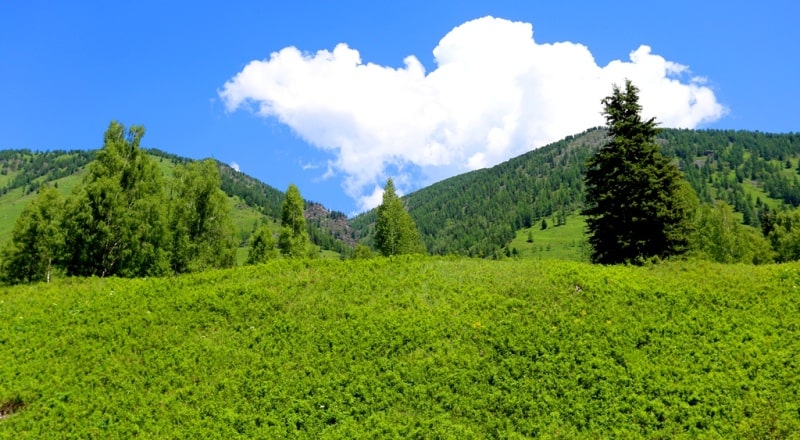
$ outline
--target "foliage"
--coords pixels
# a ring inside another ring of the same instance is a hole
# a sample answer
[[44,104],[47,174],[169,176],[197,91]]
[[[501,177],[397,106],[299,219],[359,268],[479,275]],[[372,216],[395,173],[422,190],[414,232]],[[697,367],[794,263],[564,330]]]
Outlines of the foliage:
[[[583,207],[583,177],[587,160],[607,138],[605,129],[593,129],[527,153],[491,168],[453,177],[403,197],[403,201],[417,225],[429,251],[436,254],[456,254],[491,257],[514,247],[510,242],[518,232],[540,224],[545,217],[551,229],[566,217],[559,213],[574,213]],[[659,132],[657,141],[664,155],[677,165],[704,205],[722,201],[732,206],[740,223],[761,228],[768,234],[771,220],[781,212],[794,209],[800,190],[796,166],[787,170],[785,161],[800,164],[800,133],[775,134],[750,131],[664,129]],[[53,186],[67,196],[87,173],[86,165],[96,157],[97,151],[56,151],[0,150],[0,248],[10,240],[14,223],[25,205],[34,199],[38,188],[43,185]],[[218,162],[224,191],[230,196],[240,244],[244,247],[265,217],[278,222],[284,193]],[[355,240],[373,246],[376,212],[370,211],[351,220],[352,230],[344,214],[317,208],[313,202],[306,201],[307,230],[312,243],[345,256],[351,255]],[[187,164],[190,160],[156,150],[146,151],[158,164],[169,188],[174,164]],[[569,249],[558,250],[559,243],[553,242],[551,252],[541,242],[535,258],[560,257],[564,252],[569,253],[582,238],[578,235],[562,241]],[[242,263],[246,260],[247,248],[239,248]],[[530,256],[519,247],[520,257]]]
[[251,239],[251,245],[247,259],[247,264],[259,264],[278,257],[278,251],[276,242],[273,237],[272,230],[266,225],[261,225]]
[[170,230],[172,234],[171,265],[174,272],[179,273],[213,268],[232,267],[235,262],[236,240],[229,207],[225,193],[220,188],[221,181],[216,161],[208,160],[191,162],[175,167],[170,198]]
[[800,260],[800,208],[795,210],[778,213],[772,221],[767,231],[769,240],[773,248],[777,254],[776,260],[780,262],[793,261]]
[[26,194],[36,191],[44,183],[60,179],[76,173],[95,158],[96,152],[75,150],[70,151],[58,150],[35,153],[29,150],[2,150],[0,154],[0,175],[11,177],[0,192],[4,194],[18,188],[23,188]]
[[[136,277],[158,275],[215,267],[231,267],[235,262],[236,245],[228,198],[220,189],[219,173],[215,161],[196,162],[185,160],[175,167],[161,167],[140,145],[145,129],[136,125],[127,130],[120,123],[112,122],[104,136],[104,146],[97,154],[79,185],[65,185],[74,188],[65,203],[61,201],[56,190],[43,186],[39,198],[28,205],[25,213],[17,218],[14,236],[5,251],[3,266],[7,283],[47,280],[54,269],[69,275]],[[58,156],[51,159],[56,163],[74,163]],[[20,163],[40,163],[21,155]],[[0,156],[15,159],[20,157],[15,153]],[[164,173],[171,176],[165,180]]]
[[495,438],[790,438],[800,431],[800,381],[797,376],[800,347],[800,309],[797,305],[800,265],[795,263],[749,267],[692,261],[646,267],[596,266],[581,263],[396,257],[339,261],[274,259],[263,265],[165,278],[131,279],[70,279],[0,290],[0,358],[14,362],[0,362],[0,406],[15,411],[0,421],[1,438]]
[[63,201],[57,190],[48,186],[44,186],[40,188],[38,197],[24,208],[13,229],[12,239],[4,248],[2,265],[0,271],[3,282],[14,284],[24,282],[49,281],[52,273],[62,255],[64,242],[64,238],[61,228],[61,223],[63,215]]
[[[403,197],[409,213],[416,223],[428,251],[434,254],[458,254],[479,257],[489,257],[514,238],[515,231],[529,227],[544,217],[550,216],[560,208],[569,213],[579,209],[583,203],[583,176],[586,161],[597,146],[605,141],[605,130],[594,129],[535,150],[488,169],[474,171],[444,180]],[[377,213],[373,210],[356,217],[350,222],[358,237],[367,242],[371,241]]]
[[309,250],[309,241],[305,218],[303,213],[304,203],[302,198],[298,189],[294,184],[290,184],[287,189],[281,212],[281,228],[278,241],[278,245],[282,254],[290,258],[307,257]]
[[[584,181],[586,161],[607,140],[606,129],[592,129],[529,152],[488,169],[474,171],[447,179],[407,195],[403,199],[417,225],[429,251],[436,254],[460,254],[488,258],[514,238],[515,233],[559,212],[571,213],[584,208]],[[800,164],[800,133],[775,134],[752,131],[663,129],[659,131],[657,140],[664,156],[677,165],[696,193],[702,204],[710,204],[717,200],[726,202],[742,215],[742,223],[758,227],[766,209],[781,210],[783,204],[790,205],[800,199],[800,186],[796,170],[784,168],[786,158]],[[351,222],[357,238],[366,244],[372,241],[376,214],[374,210],[355,217]],[[551,226],[557,223],[557,217],[549,222]]]
[[69,275],[124,276],[143,276],[166,274],[169,269],[169,258],[166,245],[168,236],[163,178],[157,167],[139,146],[145,130],[140,126],[133,126],[126,132],[123,125],[114,120],[104,134],[104,146],[98,153],[81,187],[68,199],[64,221],[65,233],[66,270]]
[[773,261],[773,252],[769,243],[757,228],[746,225],[742,225],[736,216],[731,206],[721,201],[712,206],[704,205],[697,209],[695,235],[692,241],[695,251],[705,258],[722,263],[744,263],[759,264]]
[[367,246],[363,244],[358,244],[355,248],[353,256],[354,259],[369,259],[375,256],[371,249]]
[[405,254],[424,253],[424,244],[420,241],[418,229],[411,216],[407,213],[403,204],[396,194],[393,182],[391,178],[387,180],[382,199],[382,204],[378,207],[375,236],[375,246],[378,252],[384,256],[401,255]]
[[263,214],[275,219],[280,218],[282,203],[284,199],[284,193],[245,174],[237,171],[224,164],[219,164],[220,168],[221,181],[221,189],[228,195],[240,197],[249,206],[261,210]]
[[615,85],[611,95],[603,99],[604,108],[610,139],[588,162],[586,176],[586,207],[583,214],[588,216],[587,223],[593,261],[601,263],[639,263],[654,257],[663,258],[684,253],[688,248],[690,226],[688,205],[681,196],[683,190],[679,171],[668,159],[662,156],[655,141],[658,130],[654,119],[642,120],[637,88],[627,79],[624,91]]

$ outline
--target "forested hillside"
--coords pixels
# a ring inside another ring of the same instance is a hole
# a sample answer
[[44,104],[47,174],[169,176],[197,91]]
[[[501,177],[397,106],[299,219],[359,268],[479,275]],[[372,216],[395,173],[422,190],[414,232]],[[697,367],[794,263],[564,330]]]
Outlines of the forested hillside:
[[[517,230],[531,227],[546,218],[552,226],[565,222],[568,216],[577,212],[583,207],[585,162],[606,140],[606,131],[598,127],[525,154],[491,168],[471,172],[448,179],[407,195],[404,199],[410,213],[418,225],[429,252],[436,254],[460,254],[474,256],[491,256],[513,239]],[[769,134],[756,132],[724,130],[688,130],[666,129],[658,135],[663,153],[675,161],[697,193],[701,202],[725,201],[741,214],[745,225],[760,226],[766,213],[797,207],[800,203],[800,134]],[[351,222],[358,236],[369,242],[376,213],[371,211],[354,218]]]
[[[0,246],[8,240],[14,223],[25,205],[30,201],[41,186],[45,184],[52,185],[65,196],[78,184],[87,166],[96,158],[97,150],[60,150],[43,152],[27,150],[0,150]],[[260,222],[274,223],[279,219],[284,193],[244,173],[238,172],[227,165],[217,161],[221,179],[221,189],[229,196],[237,229],[237,233],[242,245],[246,246],[250,237]],[[311,241],[324,250],[330,250],[343,255],[351,255],[354,242],[353,235],[343,213],[329,210],[319,203],[306,200],[306,214],[309,219],[308,228]],[[188,164],[194,160],[155,149],[147,149],[147,153],[156,161],[165,176],[171,177],[175,166]]]
[[[543,220],[551,227],[563,224],[583,207],[585,163],[606,138],[605,130],[598,127],[525,154],[493,167],[456,176],[407,195],[403,200],[419,229],[428,251],[434,254],[457,254],[486,257],[509,253],[508,245],[522,229],[537,227]],[[723,200],[739,214],[740,223],[769,231],[778,213],[800,206],[800,134],[771,134],[745,131],[664,129],[658,137],[664,154],[675,161],[704,204]],[[27,150],[5,150],[0,153],[0,242],[8,239],[12,225],[24,205],[44,182],[51,182],[65,195],[80,179],[79,175],[94,158],[97,151],[68,151],[34,152]],[[275,222],[279,217],[283,192],[218,162],[223,189],[239,212],[238,233],[241,243],[245,246],[260,221]],[[375,210],[348,220],[344,213],[328,210],[319,202],[305,201],[310,240],[318,246],[345,256],[350,256],[357,241],[373,244]],[[147,150],[159,162],[164,173],[169,174],[174,166],[191,161],[159,150]]]

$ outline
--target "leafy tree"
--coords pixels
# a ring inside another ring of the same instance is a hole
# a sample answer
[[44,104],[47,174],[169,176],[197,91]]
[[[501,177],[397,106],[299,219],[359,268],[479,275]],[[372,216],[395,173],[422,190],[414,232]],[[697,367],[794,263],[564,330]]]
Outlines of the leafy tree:
[[166,210],[166,198],[162,176],[157,166],[139,146],[145,131],[142,126],[132,126],[127,132],[122,124],[112,121],[105,133],[103,145],[82,184],[69,198],[66,205],[64,223],[66,262],[66,270],[69,275],[94,276],[138,276],[161,275],[169,272],[168,237]]
[[276,246],[276,242],[273,237],[271,229],[267,225],[263,225],[257,229],[251,240],[251,247],[249,253],[248,252],[247,264],[256,264],[263,263],[271,259],[277,258],[278,254],[278,250]]
[[610,139],[588,162],[585,180],[587,205],[583,212],[586,216],[593,261],[606,264],[625,263],[640,263],[653,257],[663,258],[687,252],[691,230],[690,205],[687,201],[685,185],[677,167],[662,155],[655,139],[659,131],[654,118],[643,120],[640,115],[641,107],[638,101],[638,89],[627,79],[624,91],[615,85],[612,94],[602,100]]
[[368,259],[373,258],[374,255],[371,249],[367,246],[360,243],[356,245],[353,255],[353,259]]
[[294,184],[290,184],[286,192],[285,198],[282,205],[281,218],[281,228],[279,236],[278,245],[283,255],[294,258],[301,257],[307,257],[309,250],[309,240],[304,213],[304,203],[302,198],[298,189]]
[[784,262],[800,260],[800,209],[795,209],[790,211],[784,211],[774,215],[770,227],[767,237],[776,253],[776,260],[780,262]]
[[750,226],[742,225],[736,217],[733,208],[725,202],[720,201],[712,205],[702,205],[697,212],[693,243],[694,250],[704,257],[720,263],[766,263],[773,260],[773,252],[768,242],[757,228]]
[[176,167],[170,200],[170,229],[172,233],[171,261],[172,269],[178,273],[194,271],[212,267],[217,268],[230,267],[235,264],[236,241],[230,207],[225,194],[220,188],[221,182],[219,169],[215,161],[208,159],[203,161],[192,162]]
[[424,253],[424,246],[421,242],[416,224],[405,209],[402,202],[396,194],[392,179],[388,179],[383,193],[382,204],[378,207],[375,236],[375,246],[380,253],[385,256],[418,253]]
[[14,226],[11,240],[4,249],[1,269],[3,281],[14,284],[22,282],[49,281],[63,249],[64,238],[61,228],[61,221],[64,203],[57,190],[48,186],[42,186],[36,199],[30,203],[26,205]]

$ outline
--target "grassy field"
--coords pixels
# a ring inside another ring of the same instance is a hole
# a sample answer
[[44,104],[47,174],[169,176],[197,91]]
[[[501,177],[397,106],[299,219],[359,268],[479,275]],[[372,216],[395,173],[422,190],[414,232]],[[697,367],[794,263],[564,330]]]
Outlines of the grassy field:
[[0,438],[510,438],[789,438],[800,430],[800,264],[739,266],[692,262],[668,263],[651,267],[601,267],[578,262],[522,260],[493,261],[420,257],[364,260],[277,260],[265,265],[161,279],[67,279],[48,284],[0,289]]
[[[529,259],[550,259],[576,261],[588,261],[588,251],[586,239],[586,226],[585,219],[578,215],[572,215],[567,217],[566,223],[559,226],[550,226],[543,230],[537,225],[530,228],[517,231],[515,239],[507,245],[507,249],[517,249],[518,258]],[[531,234],[534,242],[528,242]]]

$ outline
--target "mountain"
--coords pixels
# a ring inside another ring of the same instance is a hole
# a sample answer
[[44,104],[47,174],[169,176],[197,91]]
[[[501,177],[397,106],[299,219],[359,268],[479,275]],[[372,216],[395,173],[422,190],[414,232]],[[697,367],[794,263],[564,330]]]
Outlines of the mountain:
[[[605,129],[595,128],[516,157],[494,167],[475,171],[453,177],[419,190],[404,197],[409,212],[416,222],[429,251],[435,254],[458,254],[483,257],[494,255],[515,238],[518,231],[534,226],[543,220],[556,225],[563,224],[569,216],[577,214],[583,206],[585,161],[607,140]],[[765,210],[797,207],[800,203],[800,133],[774,134],[748,131],[664,129],[658,139],[665,155],[673,158],[697,193],[701,202],[725,201],[741,213],[745,224],[758,226]],[[350,222],[359,240],[370,241],[376,213],[374,209],[355,218]]]
[[[68,151],[62,150],[42,152],[27,150],[1,150],[0,155],[0,246],[9,240],[14,223],[25,205],[34,197],[37,190],[41,185],[48,184],[58,188],[63,195],[67,195],[81,182],[89,164],[96,157],[96,151],[76,150]],[[252,177],[237,171],[225,164],[217,161],[222,181],[221,189],[228,195],[234,221],[241,244],[240,261],[246,254],[246,248],[250,237],[257,227],[264,222],[271,224],[277,232],[284,193]],[[323,249],[339,255],[348,255],[352,252],[353,234],[346,221],[342,224],[341,218],[347,218],[344,214],[327,209],[319,203],[306,200],[306,214],[309,218],[309,234],[313,243]],[[164,175],[171,176],[175,166],[193,160],[151,148],[148,153],[159,165]]]
[[[560,238],[552,242],[553,247],[564,243],[578,250],[582,236],[581,220],[577,215],[583,206],[585,161],[607,140],[604,128],[594,128],[509,160],[494,167],[458,175],[416,191],[403,198],[420,231],[430,253],[490,257],[509,253],[526,241],[523,237],[548,225]],[[664,154],[675,161],[704,204],[722,200],[734,207],[744,224],[759,226],[766,211],[800,207],[800,133],[774,134],[749,131],[664,129],[658,138]],[[80,182],[96,152],[84,150],[40,152],[25,150],[0,150],[0,245],[8,240],[16,218],[41,184],[50,183],[66,195]],[[244,257],[249,236],[262,221],[278,228],[283,192],[218,162],[222,179],[222,188],[229,196],[241,243],[240,258]],[[348,220],[344,213],[329,210],[318,202],[306,201],[305,213],[312,241],[330,256],[350,256],[357,242],[371,243],[377,211],[370,211]],[[158,150],[147,150],[169,176],[174,165],[191,160]],[[551,247],[550,236],[538,243]],[[520,249],[522,256],[528,255],[530,250]],[[569,220],[570,227],[558,229]]]

